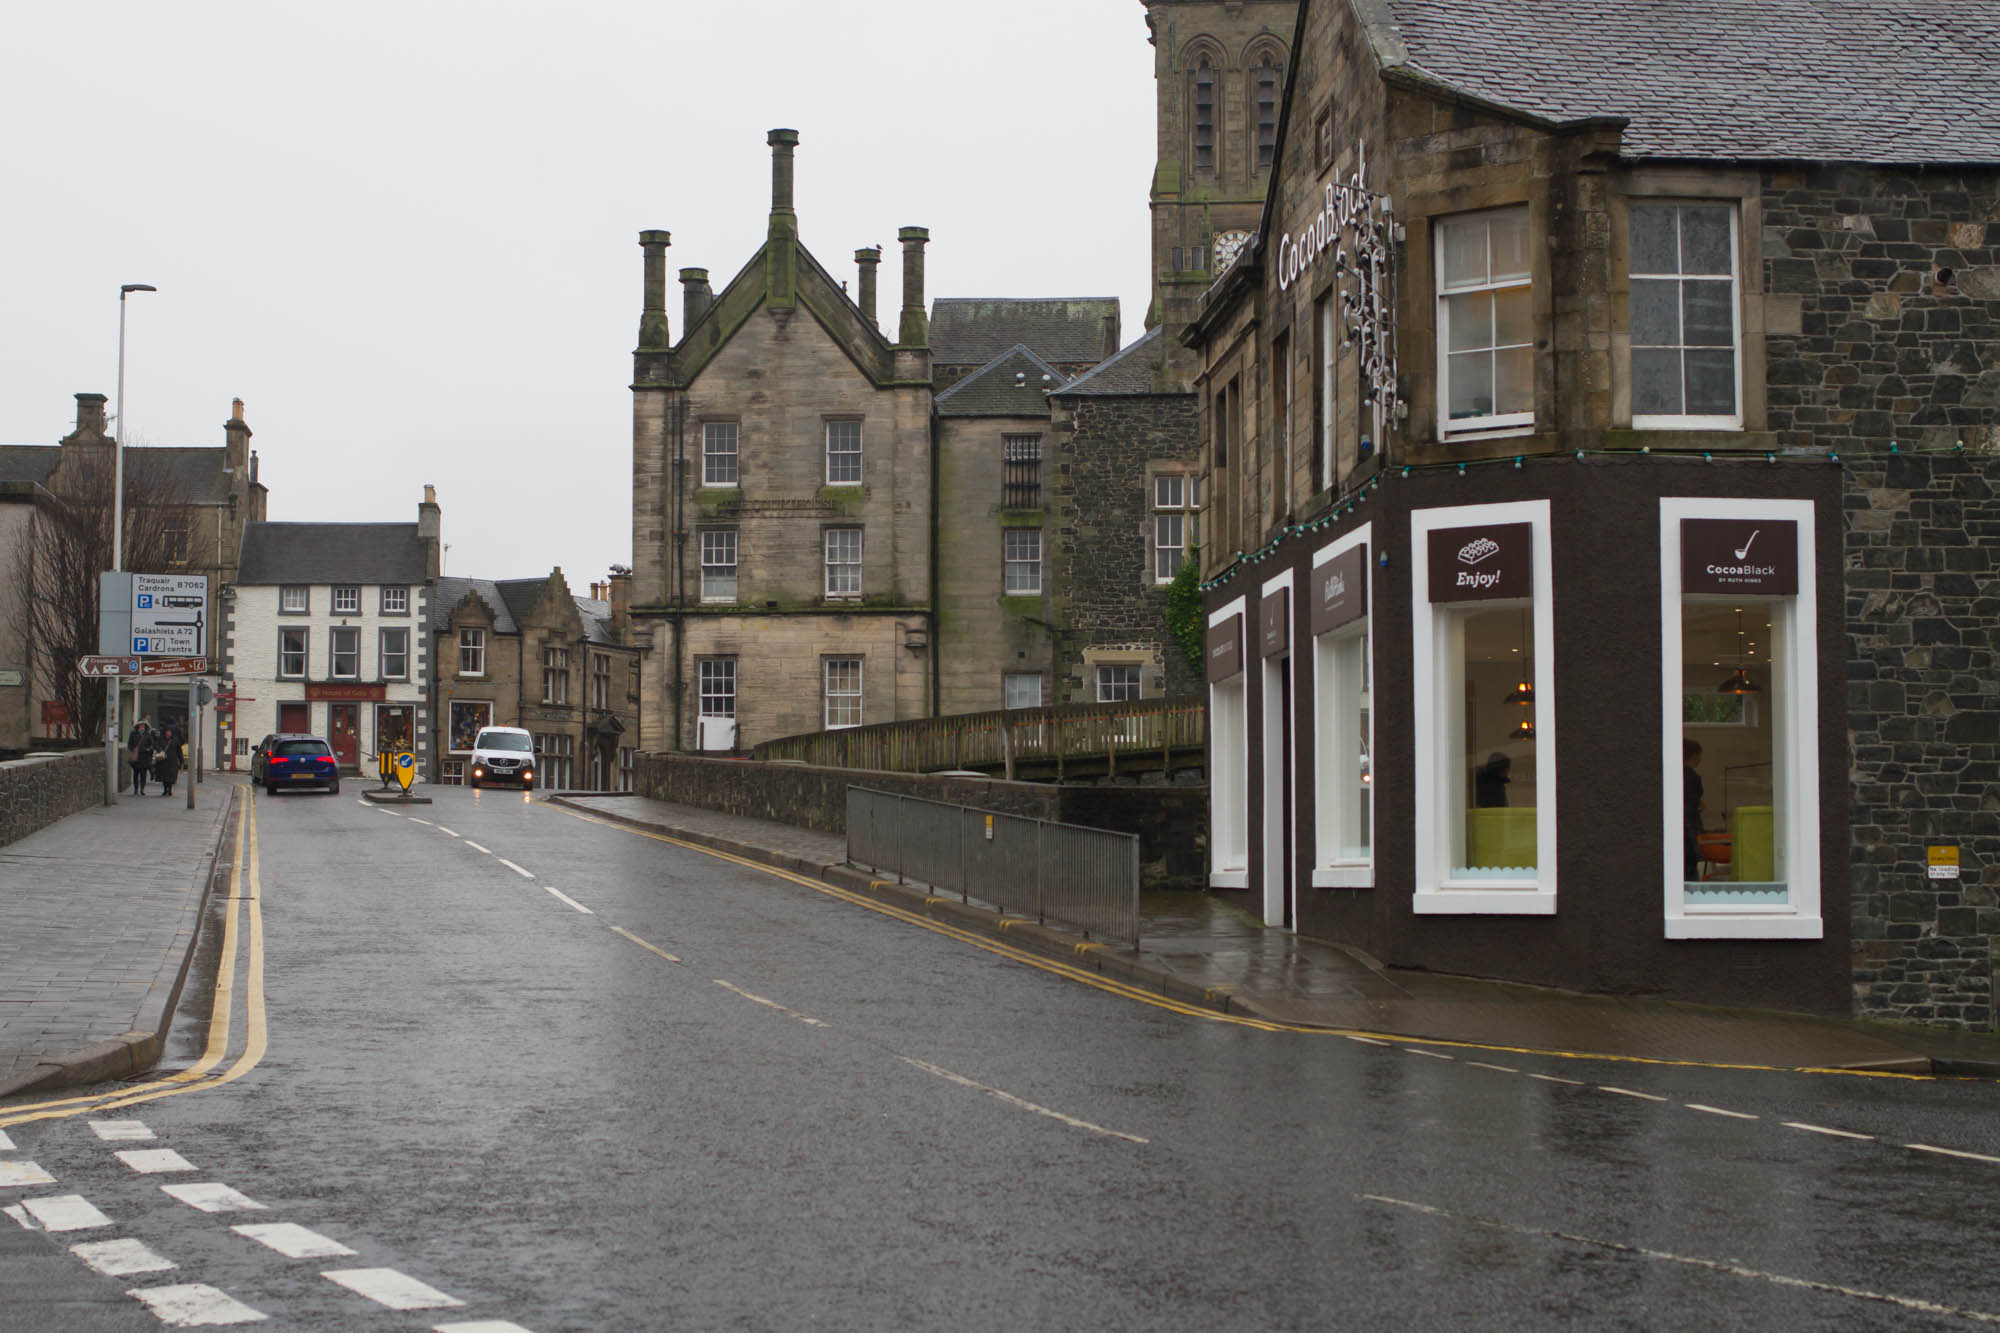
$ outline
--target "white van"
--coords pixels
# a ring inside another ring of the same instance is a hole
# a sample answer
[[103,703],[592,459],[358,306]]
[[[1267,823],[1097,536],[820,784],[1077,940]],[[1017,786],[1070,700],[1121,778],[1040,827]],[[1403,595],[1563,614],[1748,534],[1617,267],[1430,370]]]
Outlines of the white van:
[[532,735],[524,729],[507,726],[490,726],[481,729],[477,734],[466,772],[468,785],[473,788],[494,784],[517,785],[532,790],[534,783],[534,756]]

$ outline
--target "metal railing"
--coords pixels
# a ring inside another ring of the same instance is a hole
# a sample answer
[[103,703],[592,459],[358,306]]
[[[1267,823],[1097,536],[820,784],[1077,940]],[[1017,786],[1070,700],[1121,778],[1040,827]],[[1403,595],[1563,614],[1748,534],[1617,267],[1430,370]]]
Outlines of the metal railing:
[[1139,837],[1133,835],[947,804],[849,786],[846,800],[847,858],[852,863],[960,893],[962,901],[975,896],[1006,911],[1079,929],[1088,937],[1117,940],[1139,948],[1140,920]]
[[1130,764],[1174,766],[1176,754],[1182,764],[1199,763],[1205,743],[1206,706],[1198,697],[1172,697],[1104,704],[1083,704],[1002,710],[880,724],[780,738],[754,746],[750,757],[759,760],[794,760],[817,766],[903,772],[933,772],[951,769],[999,770],[1011,780],[1017,764],[1055,764],[1059,776],[1065,760],[1103,760],[1114,775],[1122,757]]

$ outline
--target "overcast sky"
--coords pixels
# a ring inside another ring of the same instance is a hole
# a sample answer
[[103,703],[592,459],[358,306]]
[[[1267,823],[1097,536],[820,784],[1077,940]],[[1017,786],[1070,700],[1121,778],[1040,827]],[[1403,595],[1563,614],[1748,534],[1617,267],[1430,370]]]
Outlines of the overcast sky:
[[1152,53],[1139,0],[1018,0],[1006,6],[801,0],[560,4],[423,0],[339,5],[97,0],[13,6],[0,52],[0,444],[53,444],[73,426],[75,392],[102,391],[116,408],[119,285],[140,281],[160,290],[129,297],[126,388],[133,443],[221,445],[232,397],[243,398],[274,521],[413,521],[424,483],[438,487],[451,575],[531,578],[560,563],[577,593],[630,557],[630,372],[641,306],[641,229],[670,230],[668,313],[681,334],[677,268],[707,267],[718,290],[762,242],[769,205],[769,128],[799,129],[796,196],[802,239],[834,276],[851,280],[855,247],[884,246],[878,307],[892,336],[900,297],[897,227],[928,226],[927,296],[1118,296],[1126,342],[1142,333],[1148,281],[1147,191],[1154,162]]

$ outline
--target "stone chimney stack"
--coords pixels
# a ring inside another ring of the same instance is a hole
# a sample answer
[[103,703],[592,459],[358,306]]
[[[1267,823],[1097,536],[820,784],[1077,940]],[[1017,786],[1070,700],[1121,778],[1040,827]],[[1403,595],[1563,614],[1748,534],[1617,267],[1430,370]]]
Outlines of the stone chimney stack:
[[684,290],[683,336],[685,336],[713,303],[713,294],[709,282],[709,271],[704,268],[690,268],[679,269],[679,278]]
[[621,566],[614,566],[610,571],[607,589],[611,610],[610,631],[620,643],[629,643],[630,610],[632,571]]
[[794,156],[800,134],[794,129],[779,128],[768,131],[767,142],[772,151],[772,203],[767,239],[766,264],[767,302],[773,309],[791,309],[796,303],[797,257],[796,253],[798,230],[794,204]]
[[857,305],[870,325],[879,329],[877,314],[877,272],[882,253],[878,247],[867,247],[855,250],[854,258],[859,270]]
[[239,397],[232,400],[231,419],[224,423],[225,437],[225,467],[232,475],[244,473],[248,470],[249,441],[253,433],[244,421],[244,403]]
[[924,249],[929,237],[928,229],[921,227],[903,227],[897,234],[903,247],[903,302],[900,321],[898,346],[928,348],[928,327],[924,296]]
[[671,244],[670,232],[662,230],[649,230],[640,232],[639,240],[644,254],[644,282],[643,307],[638,346],[639,351],[665,351],[671,347],[670,328],[665,305],[665,251]]
[[425,548],[427,579],[433,583],[441,575],[441,510],[436,498],[435,486],[426,484],[424,488],[424,497],[418,508],[418,534]]
[[103,438],[107,436],[106,395],[99,393],[77,393],[75,397],[77,404],[75,437],[82,438],[88,436]]

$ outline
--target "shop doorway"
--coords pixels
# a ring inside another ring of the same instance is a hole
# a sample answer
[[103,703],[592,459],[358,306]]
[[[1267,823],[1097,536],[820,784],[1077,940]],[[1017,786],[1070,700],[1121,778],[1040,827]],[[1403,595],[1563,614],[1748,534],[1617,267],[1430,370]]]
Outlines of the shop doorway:
[[329,703],[329,742],[342,771],[359,771],[359,743],[358,739],[359,705],[351,703]]

